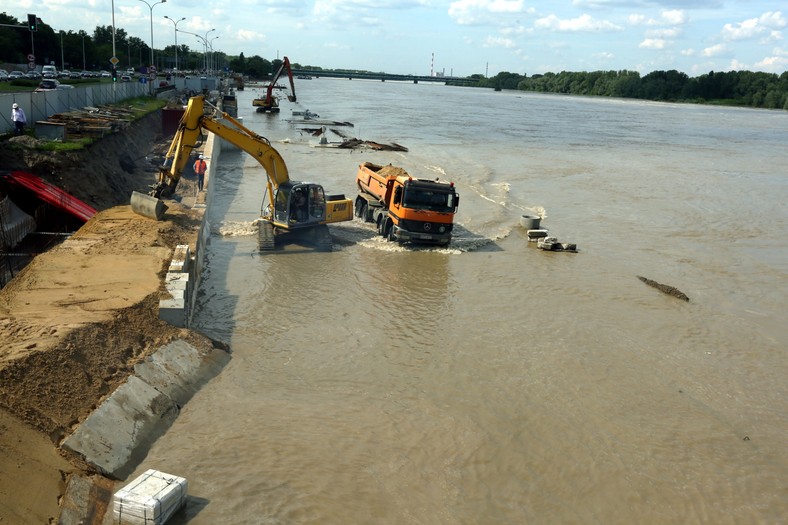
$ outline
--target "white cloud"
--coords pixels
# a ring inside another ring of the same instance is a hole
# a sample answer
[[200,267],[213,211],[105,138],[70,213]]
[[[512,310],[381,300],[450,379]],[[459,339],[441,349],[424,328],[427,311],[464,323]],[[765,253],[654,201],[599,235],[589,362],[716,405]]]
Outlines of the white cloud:
[[680,54],[683,56],[689,56],[687,57],[695,56],[696,53],[694,49],[690,48],[682,50],[681,49]]
[[638,47],[643,49],[658,50],[664,49],[666,46],[666,40],[662,39],[647,38],[638,45]]
[[254,31],[247,30],[238,30],[236,36],[238,40],[246,42],[263,42],[266,38],[265,34]]
[[757,37],[772,30],[777,30],[785,28],[787,23],[781,12],[766,12],[758,18],[752,18],[736,24],[725,24],[722,30],[722,37],[728,41],[733,41],[749,39]]
[[524,0],[457,0],[449,5],[448,13],[449,17],[459,24],[466,25],[485,23],[495,19],[498,15],[506,15],[533,12],[533,9],[526,9],[524,5]]
[[534,22],[534,27],[544,29],[562,32],[586,32],[617,31],[622,29],[620,27],[610,22],[602,20],[599,21],[594,19],[589,15],[585,14],[573,19],[560,19],[555,15],[552,14],[546,17],[538,19]]
[[517,46],[513,40],[507,38],[497,37],[488,36],[483,43],[483,47],[488,48],[501,47],[509,49],[515,48]]
[[671,25],[680,25],[686,23],[687,19],[684,10],[668,10],[661,13],[663,23]]
[[667,26],[672,25],[683,25],[688,21],[685,12],[682,10],[668,10],[660,12],[660,18],[649,18],[641,14],[632,14],[627,17],[627,20],[630,25]]
[[681,34],[681,30],[677,28],[661,28],[657,29],[651,29],[646,32],[646,36],[649,38],[672,39],[675,38]]
[[728,51],[727,47],[723,44],[719,44],[706,48],[702,51],[701,55],[705,57],[713,57],[722,55]]
[[770,57],[766,57],[755,64],[756,67],[763,70],[771,72],[778,73],[788,70],[788,57],[784,56],[774,56]]

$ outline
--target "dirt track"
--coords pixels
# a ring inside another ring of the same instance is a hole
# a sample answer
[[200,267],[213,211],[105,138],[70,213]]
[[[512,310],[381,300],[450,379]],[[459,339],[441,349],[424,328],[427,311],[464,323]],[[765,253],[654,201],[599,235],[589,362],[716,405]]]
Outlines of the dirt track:
[[[127,132],[106,138],[82,152],[55,155],[8,147],[10,143],[0,143],[1,168],[30,170],[102,211],[68,240],[48,253],[40,255],[0,292],[0,484],[0,523],[53,523],[68,474],[85,468],[78,459],[61,456],[56,445],[131,373],[134,364],[160,346],[179,336],[199,347],[212,344],[206,338],[158,321],[158,300],[166,295],[161,282],[176,244],[189,244],[194,250],[201,214],[172,202],[165,221],[157,222],[134,214],[127,205],[132,190],[144,190],[154,179],[145,154],[160,141],[158,117],[154,115],[131,127]],[[181,180],[180,192],[192,192],[191,181]]]

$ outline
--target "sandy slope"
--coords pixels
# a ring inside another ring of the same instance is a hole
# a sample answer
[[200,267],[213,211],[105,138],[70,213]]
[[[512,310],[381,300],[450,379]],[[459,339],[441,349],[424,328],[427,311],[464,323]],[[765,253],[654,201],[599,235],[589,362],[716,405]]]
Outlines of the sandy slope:
[[[57,448],[58,443],[130,374],[136,362],[176,337],[187,339],[199,348],[212,344],[204,337],[158,321],[158,300],[166,295],[161,282],[176,244],[189,244],[194,250],[201,213],[172,202],[164,221],[157,222],[134,214],[127,204],[132,190],[144,190],[152,176],[147,166],[123,172],[113,153],[121,143],[139,152],[155,146],[158,121],[150,119],[131,128],[125,136],[114,136],[84,152],[60,157],[27,151],[9,154],[8,144],[0,145],[5,169],[29,169],[67,189],[102,211],[63,244],[37,258],[0,291],[0,523],[53,523],[68,475],[86,468],[78,459],[64,456]],[[189,190],[189,181],[183,180],[181,190]]]

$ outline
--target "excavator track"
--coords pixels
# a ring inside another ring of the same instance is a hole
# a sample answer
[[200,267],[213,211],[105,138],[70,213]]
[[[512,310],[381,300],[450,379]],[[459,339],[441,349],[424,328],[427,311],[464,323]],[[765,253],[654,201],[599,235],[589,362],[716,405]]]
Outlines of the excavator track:
[[258,250],[262,252],[265,251],[273,251],[275,248],[275,239],[273,225],[272,223],[266,220],[261,220],[258,224]]
[[313,229],[314,240],[314,244],[317,250],[325,252],[331,252],[333,249],[333,242],[327,225],[321,225]]

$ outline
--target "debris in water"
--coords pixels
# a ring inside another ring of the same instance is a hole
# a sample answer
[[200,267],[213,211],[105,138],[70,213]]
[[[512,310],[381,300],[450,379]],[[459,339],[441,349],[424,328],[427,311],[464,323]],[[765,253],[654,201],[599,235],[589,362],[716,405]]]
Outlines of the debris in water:
[[664,293],[688,302],[689,298],[682,292],[676,288],[668,285],[662,284],[657,282],[641,276],[637,276],[639,280],[640,280],[646,284],[659,290]]

